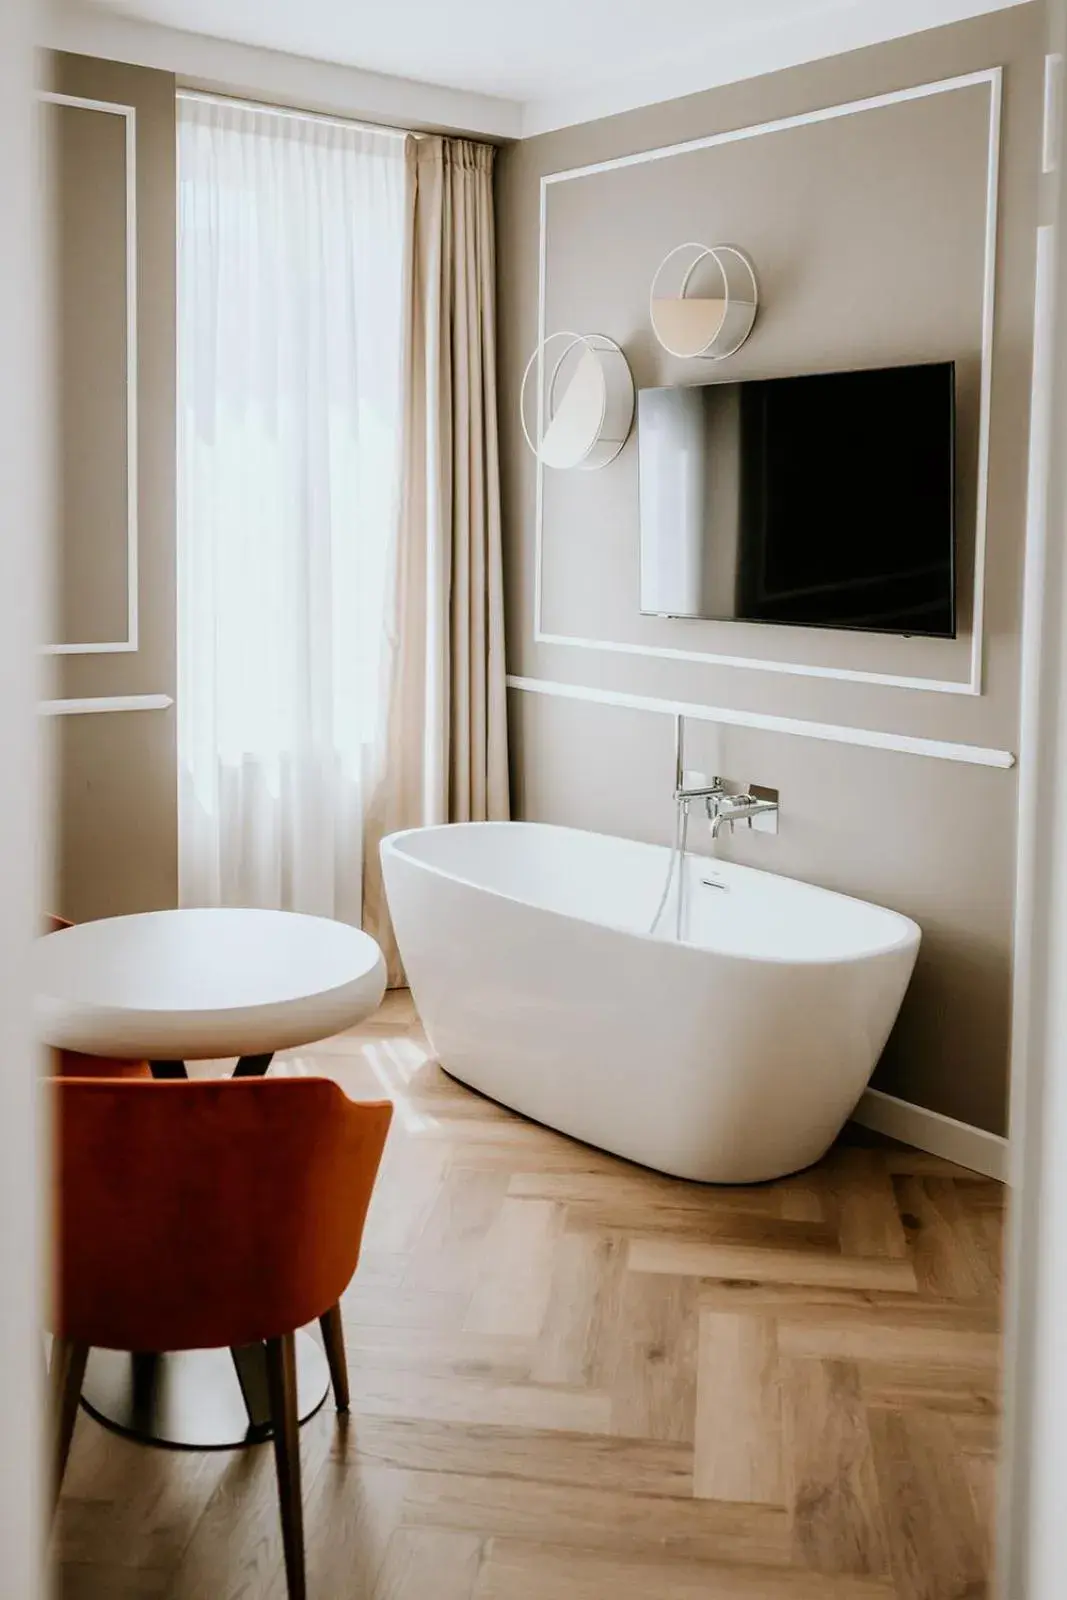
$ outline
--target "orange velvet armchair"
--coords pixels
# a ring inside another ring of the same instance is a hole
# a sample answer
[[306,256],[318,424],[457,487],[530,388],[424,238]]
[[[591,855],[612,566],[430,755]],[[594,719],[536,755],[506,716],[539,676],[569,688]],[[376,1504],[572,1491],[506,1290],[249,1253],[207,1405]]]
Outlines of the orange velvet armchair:
[[265,1344],[289,1596],[304,1600],[305,1586],[294,1332],[317,1317],[321,1322],[338,1411],[348,1409],[348,1386],[338,1301],[357,1267],[364,1225],[392,1114],[389,1102],[351,1102],[331,1080],[316,1078],[125,1082],[68,1079],[53,1082],[57,1151],[57,1274],[51,1378],[55,1407],[55,1479],[57,1495],[70,1447],[87,1359],[92,1345],[132,1352]]
[[[58,1076],[88,1078],[151,1078],[151,1069],[146,1061],[135,1062],[87,1055],[79,1052],[55,1049],[51,1052],[54,1074]],[[45,918],[45,933],[57,932],[73,925],[66,919],[50,915]]]

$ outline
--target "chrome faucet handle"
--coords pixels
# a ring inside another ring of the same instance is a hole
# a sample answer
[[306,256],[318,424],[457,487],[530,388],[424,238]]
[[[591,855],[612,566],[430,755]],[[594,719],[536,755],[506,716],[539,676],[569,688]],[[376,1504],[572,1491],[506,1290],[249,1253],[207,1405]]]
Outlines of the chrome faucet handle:
[[711,779],[710,783],[692,787],[685,787],[684,782],[675,789],[674,799],[678,803],[687,803],[692,800],[703,799],[710,803],[714,799],[726,796],[728,792],[722,779],[716,777]]
[[724,826],[729,826],[732,835],[736,821],[746,822],[749,831],[778,832],[778,791],[755,785],[743,789],[739,784],[721,789],[706,801],[707,816],[711,826],[713,838],[718,838]]
[[731,803],[724,807],[727,813],[731,812],[739,819],[746,815],[752,815],[762,811],[777,809],[777,803],[772,801],[760,798],[750,792],[731,797]]

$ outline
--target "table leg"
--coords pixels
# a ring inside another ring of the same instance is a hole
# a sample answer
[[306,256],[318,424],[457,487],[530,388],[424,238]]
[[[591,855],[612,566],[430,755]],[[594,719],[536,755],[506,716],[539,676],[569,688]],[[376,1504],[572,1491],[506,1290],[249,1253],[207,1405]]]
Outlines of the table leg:
[[188,1073],[184,1061],[166,1061],[152,1060],[149,1065],[153,1077],[160,1080],[187,1079]]
[[130,1417],[133,1425],[146,1433],[151,1432],[155,1423],[155,1416],[160,1390],[160,1357],[156,1353],[136,1352],[131,1355],[130,1382]]
[[273,1059],[273,1052],[264,1054],[245,1056],[240,1058],[233,1073],[233,1078],[241,1078],[255,1076],[262,1076],[266,1074]]
[[[235,1079],[266,1075],[273,1059],[273,1052],[244,1056],[239,1059],[232,1075]],[[153,1060],[149,1066],[153,1077],[162,1080],[188,1080],[188,1073],[184,1060],[173,1061]]]
[[271,1430],[271,1411],[265,1346],[261,1343],[232,1348],[230,1352],[248,1416],[250,1430],[267,1437]]

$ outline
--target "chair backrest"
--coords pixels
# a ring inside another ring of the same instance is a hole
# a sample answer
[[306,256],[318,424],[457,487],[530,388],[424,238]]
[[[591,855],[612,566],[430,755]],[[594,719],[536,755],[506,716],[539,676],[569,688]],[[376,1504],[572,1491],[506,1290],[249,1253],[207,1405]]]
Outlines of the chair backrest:
[[335,1305],[356,1269],[365,1219],[392,1114],[389,1102],[351,1102],[334,1082],[316,1077],[193,1081],[53,1080],[56,1144],[57,1276],[53,1327],[58,1334],[96,1346],[143,1351],[238,1345],[277,1336],[302,1326]]

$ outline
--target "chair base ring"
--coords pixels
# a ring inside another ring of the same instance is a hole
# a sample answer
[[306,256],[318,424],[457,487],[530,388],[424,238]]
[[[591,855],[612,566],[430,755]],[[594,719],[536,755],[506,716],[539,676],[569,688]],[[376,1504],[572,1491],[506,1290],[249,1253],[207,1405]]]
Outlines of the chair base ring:
[[[131,1357],[130,1353],[94,1348],[90,1355],[81,1400],[88,1414],[114,1431],[160,1447],[199,1449],[233,1449],[260,1443],[272,1436],[271,1425],[252,1421],[234,1356],[227,1348]],[[330,1388],[329,1370],[322,1347],[308,1332],[301,1331],[296,1334],[298,1413],[302,1424],[322,1407]]]

